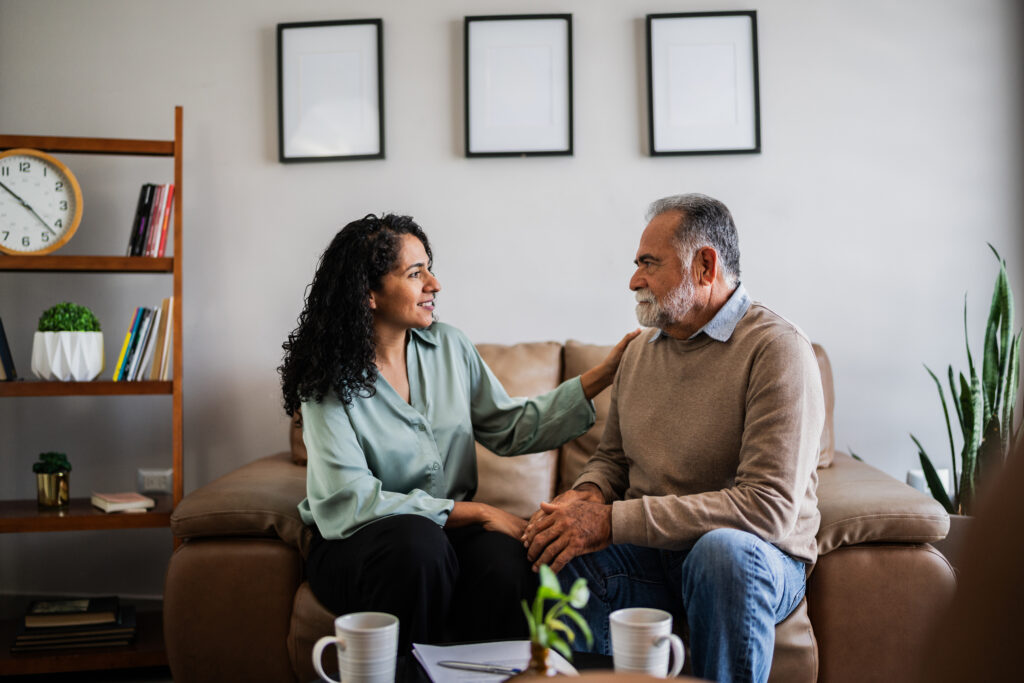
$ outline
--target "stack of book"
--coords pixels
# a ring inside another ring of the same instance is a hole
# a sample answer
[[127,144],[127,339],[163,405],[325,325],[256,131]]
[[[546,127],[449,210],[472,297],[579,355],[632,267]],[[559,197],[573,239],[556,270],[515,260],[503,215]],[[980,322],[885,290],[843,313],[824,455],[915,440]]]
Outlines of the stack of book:
[[142,512],[155,506],[155,501],[151,498],[134,492],[114,493],[100,493],[94,492],[91,497],[91,504],[107,513],[118,512]]
[[135,611],[132,605],[120,605],[117,596],[62,600],[41,600],[32,602],[16,632],[15,641],[11,648],[12,653],[59,649],[124,646],[130,643],[135,634]]
[[173,346],[173,296],[164,299],[159,307],[138,307],[128,328],[112,377],[113,381],[166,380],[170,378],[170,359]]
[[173,207],[174,185],[145,183],[141,187],[135,216],[133,220],[127,252],[129,256],[164,257],[168,228]]
[[0,321],[0,381],[8,381],[17,379],[17,375],[10,349],[8,344],[1,318]]

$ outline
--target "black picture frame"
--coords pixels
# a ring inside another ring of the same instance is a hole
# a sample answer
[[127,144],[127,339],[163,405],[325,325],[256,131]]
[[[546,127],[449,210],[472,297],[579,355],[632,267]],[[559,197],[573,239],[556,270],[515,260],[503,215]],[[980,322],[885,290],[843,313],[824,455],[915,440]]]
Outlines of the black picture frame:
[[[756,10],[651,14],[646,16],[648,121],[648,143],[650,156],[691,155],[754,154],[761,153],[760,94]],[[688,69],[688,65],[701,63],[701,69]],[[697,34],[701,34],[701,40],[690,40]]]
[[385,159],[383,39],[383,22],[380,18],[283,23],[277,25],[278,141],[279,161],[283,163]]
[[[464,69],[465,155],[472,157],[573,156],[573,74],[572,15],[567,13],[473,16],[466,16],[464,23]],[[545,110],[550,114],[548,125],[539,124]],[[481,77],[485,72],[493,76],[485,83]],[[502,101],[506,106],[493,106]]]

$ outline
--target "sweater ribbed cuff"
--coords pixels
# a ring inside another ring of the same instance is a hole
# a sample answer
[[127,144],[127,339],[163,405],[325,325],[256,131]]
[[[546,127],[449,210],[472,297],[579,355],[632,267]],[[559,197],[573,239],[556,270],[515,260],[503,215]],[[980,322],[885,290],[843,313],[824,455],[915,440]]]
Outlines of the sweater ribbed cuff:
[[646,523],[643,498],[622,501],[616,501],[612,503],[612,544],[619,544],[627,543],[637,545],[648,545],[646,529]]

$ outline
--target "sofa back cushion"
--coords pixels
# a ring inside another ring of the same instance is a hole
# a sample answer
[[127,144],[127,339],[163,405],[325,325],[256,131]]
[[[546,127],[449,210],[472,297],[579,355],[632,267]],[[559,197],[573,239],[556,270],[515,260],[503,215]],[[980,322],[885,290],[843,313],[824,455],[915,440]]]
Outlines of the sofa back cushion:
[[[527,517],[537,510],[540,502],[550,500],[555,491],[558,452],[554,450],[533,454],[501,458],[477,443],[478,489],[474,500],[495,506],[521,517]],[[481,356],[497,377],[510,396],[535,396],[554,389],[560,382],[562,345],[556,342],[537,342],[511,345],[479,344],[477,348]]]
[[[570,487],[587,461],[596,450],[602,437],[611,401],[611,388],[609,387],[595,397],[596,420],[594,425],[583,435],[563,445],[559,465],[557,492],[561,493]],[[569,339],[565,346],[563,379],[579,375],[604,360],[613,346],[588,344]]]
[[835,397],[832,371],[829,359],[823,347],[815,343],[813,347],[819,367],[823,389],[825,408],[825,422],[820,443],[818,468],[826,468],[832,465],[834,454],[834,413]]

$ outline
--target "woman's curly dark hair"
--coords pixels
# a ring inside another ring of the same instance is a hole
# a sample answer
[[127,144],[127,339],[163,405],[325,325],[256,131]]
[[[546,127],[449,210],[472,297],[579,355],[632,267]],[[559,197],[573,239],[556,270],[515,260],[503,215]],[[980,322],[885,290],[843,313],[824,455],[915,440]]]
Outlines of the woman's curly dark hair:
[[283,344],[284,358],[278,370],[281,376],[285,412],[292,417],[303,401],[312,400],[319,402],[331,391],[344,403],[350,404],[355,397],[373,395],[378,372],[375,362],[375,348],[373,318],[369,303],[370,292],[380,290],[383,276],[395,267],[401,246],[400,235],[411,234],[421,241],[431,262],[432,253],[427,236],[411,217],[387,214],[378,217],[370,214],[348,224],[337,233],[321,257],[313,280],[307,291],[304,308],[298,319],[298,325]]

